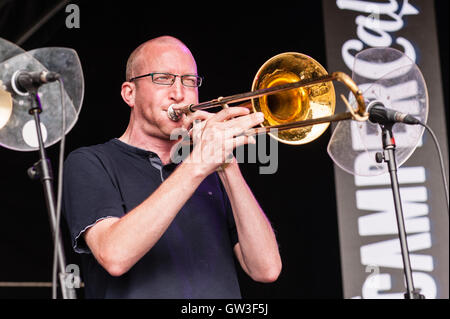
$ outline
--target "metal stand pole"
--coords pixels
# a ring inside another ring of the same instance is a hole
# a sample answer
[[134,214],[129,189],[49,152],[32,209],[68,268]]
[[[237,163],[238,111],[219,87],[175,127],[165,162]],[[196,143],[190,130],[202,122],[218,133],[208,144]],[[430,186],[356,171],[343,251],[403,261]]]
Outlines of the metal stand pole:
[[397,172],[397,167],[395,155],[395,140],[392,133],[392,128],[393,124],[381,125],[382,131],[382,138],[384,153],[376,153],[376,159],[378,163],[385,162],[388,164],[394,201],[398,229],[405,276],[407,292],[405,294],[405,299],[425,299],[425,297],[415,290],[413,280],[406,233],[404,221],[404,217],[402,207]]
[[29,112],[34,117],[39,145],[39,154],[40,160],[36,163],[28,171],[29,176],[34,179],[39,178],[43,186],[45,199],[50,221],[50,224],[54,240],[57,241],[57,254],[61,292],[64,299],[76,299],[76,293],[74,289],[67,286],[67,280],[66,266],[64,254],[61,237],[55,238],[56,222],[56,217],[55,198],[53,190],[53,179],[50,160],[47,158],[46,154],[41,131],[39,114],[42,110],[37,91],[30,93],[32,97],[32,104],[37,103],[37,105],[31,108]]

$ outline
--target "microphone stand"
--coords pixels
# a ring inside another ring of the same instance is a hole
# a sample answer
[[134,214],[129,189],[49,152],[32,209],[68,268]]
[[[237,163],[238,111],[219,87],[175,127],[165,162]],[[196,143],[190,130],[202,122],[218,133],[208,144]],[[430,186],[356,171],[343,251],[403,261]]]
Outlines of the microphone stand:
[[400,195],[395,154],[396,145],[392,130],[394,123],[390,123],[386,124],[380,124],[382,131],[382,138],[384,153],[378,152],[376,155],[376,160],[378,163],[385,162],[387,163],[390,176],[395,208],[398,229],[405,276],[407,292],[404,295],[406,299],[425,299],[425,297],[418,292],[414,287],[412,272],[407,241],[404,219]]
[[33,116],[35,121],[37,135],[39,146],[39,152],[40,160],[28,169],[28,174],[31,179],[35,179],[39,178],[43,186],[45,199],[50,221],[50,224],[53,236],[53,240],[57,242],[57,250],[56,252],[59,269],[60,271],[59,276],[61,291],[63,299],[76,299],[76,293],[73,287],[67,286],[68,275],[66,272],[66,265],[60,233],[57,239],[55,236],[57,227],[60,227],[56,223],[56,217],[55,198],[53,190],[53,178],[50,160],[47,158],[41,130],[39,113],[42,112],[41,102],[37,93],[37,87],[26,88],[31,96],[31,107],[28,113]]

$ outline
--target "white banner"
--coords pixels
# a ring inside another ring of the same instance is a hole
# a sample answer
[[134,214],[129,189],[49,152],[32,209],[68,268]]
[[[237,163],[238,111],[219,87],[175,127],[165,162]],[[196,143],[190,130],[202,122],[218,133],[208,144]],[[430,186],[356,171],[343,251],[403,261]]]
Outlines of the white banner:
[[[428,123],[437,135],[444,154],[448,180],[448,158],[447,139],[435,21],[434,2],[429,0],[369,1],[343,0],[334,1],[324,0],[323,4],[328,68],[328,72],[341,71],[351,75],[356,54],[367,48],[380,47],[389,47],[399,50],[418,65],[427,84],[429,103]],[[336,190],[337,198],[344,298],[403,298],[406,291],[402,258],[398,236],[397,224],[389,175],[370,177],[352,176],[335,165]],[[415,288],[428,299],[449,298],[449,221],[437,154],[431,137],[425,133],[414,153],[398,171],[403,209]],[[368,63],[359,67],[357,76],[371,82],[382,76],[374,66]],[[382,138],[366,131],[365,148]],[[348,94],[343,87],[336,84],[337,94]],[[394,91],[406,94],[409,90],[396,87]],[[337,112],[345,111],[345,106],[338,102]],[[354,143],[353,150],[361,149],[361,145]]]

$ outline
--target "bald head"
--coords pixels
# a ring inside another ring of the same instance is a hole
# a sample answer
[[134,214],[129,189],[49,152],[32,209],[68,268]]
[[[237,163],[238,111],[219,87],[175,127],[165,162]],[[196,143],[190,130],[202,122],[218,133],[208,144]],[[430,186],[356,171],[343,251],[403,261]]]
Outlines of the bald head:
[[126,70],[126,81],[128,81],[132,78],[139,75],[142,69],[144,56],[143,52],[150,53],[158,48],[165,47],[176,47],[184,51],[189,54],[191,54],[189,50],[185,44],[178,39],[170,36],[162,36],[147,41],[142,44],[133,51],[129,57],[127,61]]

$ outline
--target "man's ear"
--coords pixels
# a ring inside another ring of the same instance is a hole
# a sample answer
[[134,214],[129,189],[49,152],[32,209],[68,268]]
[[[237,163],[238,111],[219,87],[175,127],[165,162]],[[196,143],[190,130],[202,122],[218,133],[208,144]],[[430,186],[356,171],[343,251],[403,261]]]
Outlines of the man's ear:
[[121,87],[121,95],[123,99],[129,106],[133,108],[135,104],[135,92],[136,88],[134,83],[130,82],[124,82]]

